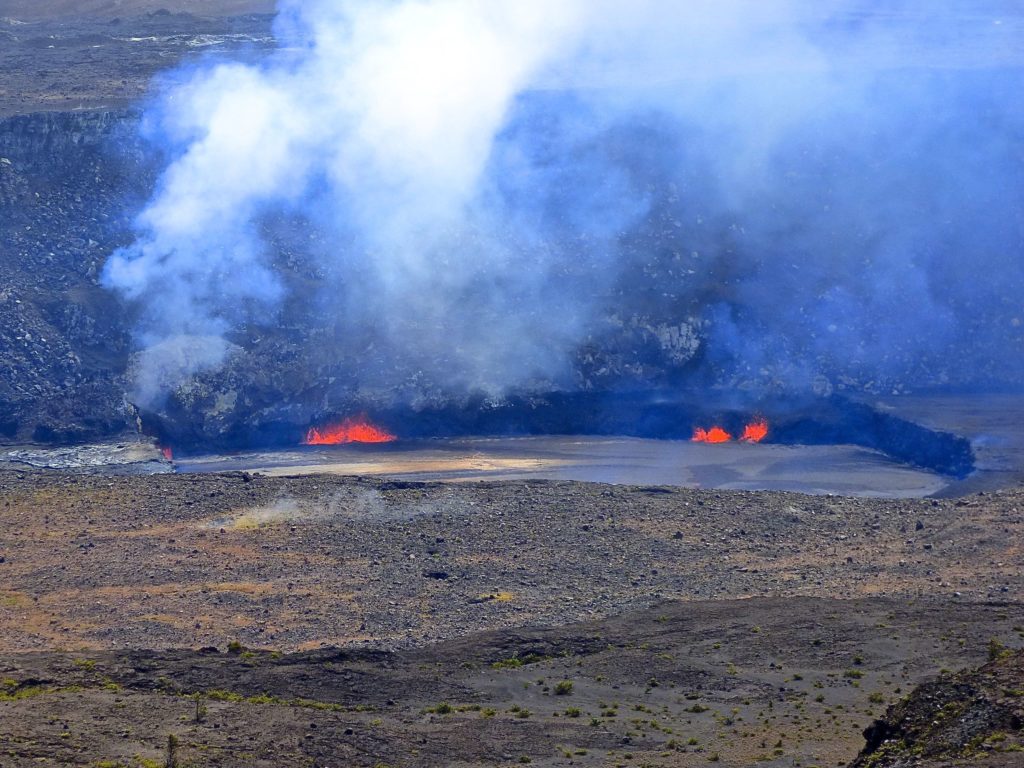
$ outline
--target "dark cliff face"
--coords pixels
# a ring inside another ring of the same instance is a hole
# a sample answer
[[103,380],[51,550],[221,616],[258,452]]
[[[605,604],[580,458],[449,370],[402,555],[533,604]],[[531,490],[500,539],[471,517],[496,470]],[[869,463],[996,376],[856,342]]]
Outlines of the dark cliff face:
[[[127,111],[98,111],[20,114],[0,120],[0,216],[6,225],[0,233],[0,350],[0,437],[10,441],[62,442],[94,439],[138,428],[133,393],[133,309],[100,285],[102,267],[112,252],[132,239],[131,218],[152,190],[158,175],[157,152],[137,138],[138,115]],[[288,287],[288,297],[278,314],[231,334],[231,353],[219,369],[197,374],[144,414],[144,428],[179,442],[240,446],[275,435],[300,435],[303,427],[325,413],[413,404],[444,408],[477,395],[450,391],[419,381],[416,370],[374,360],[372,337],[354,337],[307,299],[318,291],[318,270],[289,248],[287,229],[274,238],[274,267]],[[574,387],[590,390],[633,384],[664,385],[692,359],[700,344],[693,326],[637,312],[609,323],[604,337],[582,347],[575,362]],[[367,369],[374,368],[375,383],[366,382]]]
[[[138,114],[123,110],[23,113],[0,120],[0,218],[6,223],[0,235],[0,350],[0,440],[56,442],[90,440],[137,429],[133,378],[138,347],[133,336],[135,310],[99,284],[104,263],[111,253],[132,240],[132,218],[151,193],[159,173],[159,151],[138,138]],[[233,446],[297,438],[308,424],[326,414],[371,408],[418,407],[446,408],[479,401],[479,393],[451,391],[422,379],[413,364],[376,357],[372,328],[355,333],[339,324],[337,314],[320,312],[324,288],[322,269],[291,247],[292,227],[270,233],[274,269],[288,289],[281,310],[229,335],[230,353],[220,368],[196,374],[142,414],[143,429],[179,444]],[[666,386],[688,365],[700,347],[698,327],[642,306],[609,319],[600,336],[585,343],[577,353],[568,387],[582,390]],[[537,382],[536,392],[550,391],[551,382]]]
[[128,352],[128,320],[118,303],[96,282],[105,257],[125,232],[125,203],[132,189],[142,189],[148,176],[141,153],[132,147],[133,118],[124,112],[87,112],[83,113],[43,113],[10,117],[0,122],[0,249],[0,435],[9,440],[67,441],[92,439],[122,432],[130,423],[124,401],[124,374]]
[[81,167],[88,159],[82,153],[99,151],[115,137],[131,137],[135,120],[128,111],[85,111],[81,112],[44,112],[7,117],[3,122],[0,137],[0,148],[8,158],[18,159],[24,169],[46,173],[56,169],[70,170]]

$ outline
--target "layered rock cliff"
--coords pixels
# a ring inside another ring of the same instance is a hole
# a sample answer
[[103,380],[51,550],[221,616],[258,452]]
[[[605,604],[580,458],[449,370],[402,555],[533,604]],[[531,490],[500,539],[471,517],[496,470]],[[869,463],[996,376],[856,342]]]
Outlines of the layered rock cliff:
[[43,113],[12,116],[0,121],[0,219],[6,224],[0,232],[0,349],[0,434],[11,440],[62,441],[93,438],[118,433],[132,424],[124,397],[129,321],[119,304],[97,284],[98,274],[107,253],[124,237],[126,204],[132,189],[143,189],[151,175],[132,140],[134,119],[125,112]]

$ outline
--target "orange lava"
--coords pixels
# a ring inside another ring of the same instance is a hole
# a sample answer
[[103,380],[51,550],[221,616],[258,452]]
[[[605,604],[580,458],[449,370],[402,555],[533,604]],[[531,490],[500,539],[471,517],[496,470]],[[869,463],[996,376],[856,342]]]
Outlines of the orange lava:
[[336,425],[331,425],[321,428],[310,428],[303,441],[303,445],[337,445],[351,443],[387,443],[397,440],[396,436],[372,424],[365,417],[355,418],[349,418]]
[[173,461],[173,453],[172,448],[168,447],[161,447],[160,450],[164,458],[169,461]]
[[[721,426],[714,426],[709,429],[695,428],[692,439],[693,442],[699,442],[716,444],[730,442],[735,438]],[[738,439],[743,442],[759,443],[767,437],[768,431],[768,423],[764,418],[759,418],[746,425],[742,434]]]
[[746,426],[740,440],[754,443],[758,443],[765,439],[768,433],[768,422],[763,419],[759,419]]
[[708,430],[701,428],[695,428],[692,441],[696,442],[713,443],[724,443],[733,440],[732,435],[720,427],[715,426]]

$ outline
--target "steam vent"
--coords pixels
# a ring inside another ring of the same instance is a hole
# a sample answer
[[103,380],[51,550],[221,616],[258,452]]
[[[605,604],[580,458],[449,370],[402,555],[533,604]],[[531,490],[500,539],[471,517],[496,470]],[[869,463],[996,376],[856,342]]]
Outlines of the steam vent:
[[348,768],[677,767],[1018,768],[1024,764],[1024,65],[1024,5],[1016,0],[639,0],[0,0],[0,768]]

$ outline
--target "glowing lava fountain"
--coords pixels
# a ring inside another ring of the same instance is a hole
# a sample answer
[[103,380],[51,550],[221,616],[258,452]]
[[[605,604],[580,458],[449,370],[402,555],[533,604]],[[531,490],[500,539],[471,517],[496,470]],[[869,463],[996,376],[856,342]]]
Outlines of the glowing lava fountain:
[[747,425],[739,440],[747,442],[758,443],[765,439],[768,433],[768,422],[762,418]]
[[336,445],[352,443],[385,443],[397,441],[397,437],[383,429],[372,424],[364,417],[357,418],[347,418],[340,423],[319,428],[314,427],[309,429],[303,441],[303,445]]
[[[699,427],[694,430],[691,440],[695,442],[699,442],[716,444],[729,442],[733,440],[733,435],[720,426],[712,426],[709,430]],[[768,433],[768,422],[764,419],[758,419],[747,424],[738,439],[743,442],[758,443],[765,439]]]
[[707,430],[700,428],[695,429],[693,434],[692,441],[696,442],[715,443],[724,443],[733,440],[732,435],[722,428],[717,425]]

